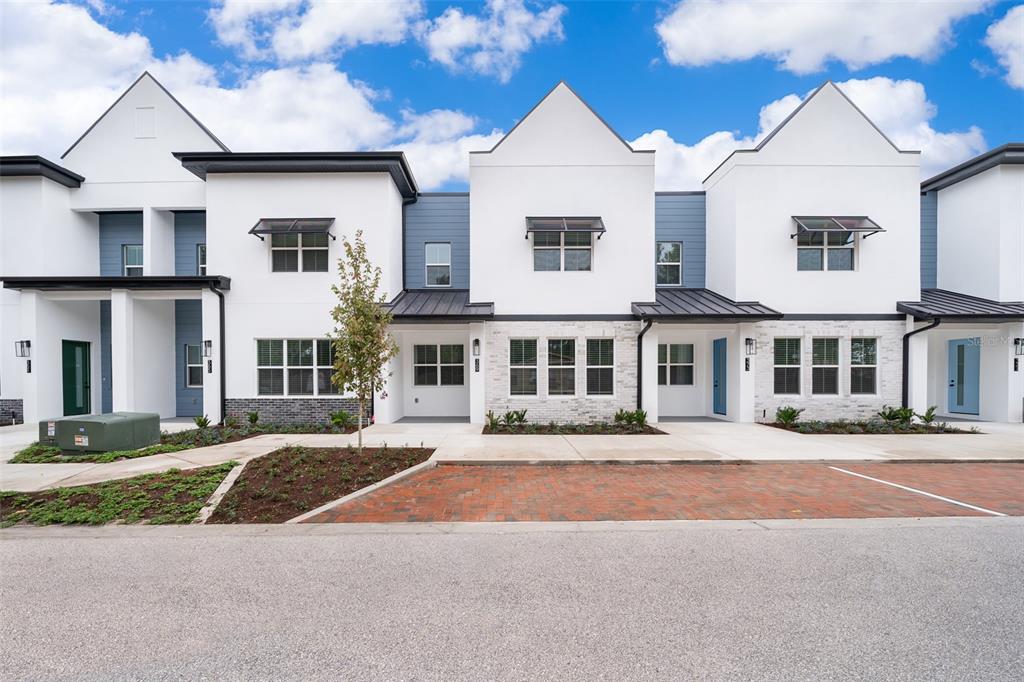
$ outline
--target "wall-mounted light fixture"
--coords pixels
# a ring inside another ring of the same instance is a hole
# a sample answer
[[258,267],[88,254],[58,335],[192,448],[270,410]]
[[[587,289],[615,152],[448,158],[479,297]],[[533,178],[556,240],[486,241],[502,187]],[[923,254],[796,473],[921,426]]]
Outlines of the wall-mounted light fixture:
[[23,358],[27,358],[31,356],[31,340],[20,340],[15,342],[16,350],[16,357]]
[[745,339],[745,352],[747,356],[751,356],[756,355],[756,340],[749,337]]
[[202,356],[207,358],[212,357],[212,340],[204,340],[202,348]]
[[1024,338],[1019,337],[1014,339],[1014,354],[1018,356],[1024,356]]
[[477,338],[472,340],[472,354],[475,358],[480,355],[480,340]]

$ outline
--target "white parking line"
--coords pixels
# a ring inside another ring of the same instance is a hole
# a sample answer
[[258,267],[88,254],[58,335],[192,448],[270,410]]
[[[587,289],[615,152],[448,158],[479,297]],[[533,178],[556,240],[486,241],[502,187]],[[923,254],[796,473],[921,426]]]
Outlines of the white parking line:
[[918,494],[977,511],[995,516],[1004,517],[1006,514],[973,505],[906,486],[876,478],[848,470],[833,466],[829,466],[830,469],[861,478]]

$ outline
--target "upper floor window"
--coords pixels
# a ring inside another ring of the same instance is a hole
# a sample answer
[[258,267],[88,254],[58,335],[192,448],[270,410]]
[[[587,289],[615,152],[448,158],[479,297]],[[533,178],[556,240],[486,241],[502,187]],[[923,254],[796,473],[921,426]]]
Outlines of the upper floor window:
[[143,245],[127,244],[123,246],[123,268],[124,276],[143,276]]
[[451,244],[447,242],[441,243],[425,243],[426,287],[446,287],[451,286]]
[[656,242],[656,285],[661,286],[682,286],[682,242]]
[[283,234],[271,234],[272,272],[328,272],[328,234],[324,232],[317,233]]
[[591,271],[592,265],[593,233],[581,231],[533,231],[534,271]]
[[798,271],[852,271],[854,267],[855,234],[848,232],[803,232],[797,235]]
[[199,243],[196,248],[197,275],[205,276],[207,272],[206,247],[206,243]]

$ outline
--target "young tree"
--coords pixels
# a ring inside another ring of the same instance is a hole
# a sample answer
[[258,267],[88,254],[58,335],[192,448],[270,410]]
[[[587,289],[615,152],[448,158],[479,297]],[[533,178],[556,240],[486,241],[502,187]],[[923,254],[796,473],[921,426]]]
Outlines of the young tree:
[[381,389],[390,372],[386,370],[387,364],[398,352],[398,347],[388,331],[392,316],[383,306],[386,301],[384,294],[378,293],[382,271],[368,260],[361,230],[358,230],[353,243],[343,239],[344,256],[338,260],[340,283],[331,287],[339,302],[332,311],[335,327],[333,338],[335,351],[332,383],[344,392],[356,394],[359,406],[358,425],[358,448],[362,454],[362,428],[366,402],[372,400],[374,389]]

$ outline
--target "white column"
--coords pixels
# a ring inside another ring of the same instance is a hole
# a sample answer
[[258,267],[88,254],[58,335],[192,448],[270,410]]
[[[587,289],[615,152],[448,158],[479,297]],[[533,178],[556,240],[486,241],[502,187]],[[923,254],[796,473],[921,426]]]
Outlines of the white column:
[[[655,322],[644,335],[641,341],[641,349],[643,361],[641,371],[642,384],[641,389],[642,407],[647,413],[648,422],[657,422],[659,417],[658,358],[659,330],[660,326]],[[645,321],[639,329],[644,329]]]
[[217,294],[209,290],[203,290],[202,295],[202,346],[205,353],[206,341],[211,342],[210,356],[203,356],[203,414],[210,419],[211,423],[220,423],[224,417],[222,413],[222,392],[220,367],[223,361],[221,351],[220,320],[220,299]]
[[[51,352],[55,346],[45,342],[38,326],[38,304],[42,295],[33,291],[22,291],[19,305],[21,340],[29,340],[31,343],[30,358],[16,358],[15,369],[20,375],[24,414],[24,422],[28,424],[45,418],[61,416],[61,412],[53,413],[44,413],[40,392],[40,369],[44,369],[45,363],[40,363],[40,359],[47,357],[46,353]],[[29,361],[33,371],[28,372]],[[60,375],[58,369],[58,389]]]
[[373,397],[374,424],[388,424],[396,422],[404,416],[404,394],[403,365],[406,352],[406,342],[404,334],[392,331],[392,336],[399,349],[399,353],[389,361],[385,371],[386,376],[383,391],[376,391]]
[[[906,364],[908,375],[908,407],[912,408],[915,412],[923,414],[928,408],[929,356],[930,335],[933,331],[929,330],[910,337],[907,350],[908,356]],[[916,326],[913,317],[907,316],[905,332],[913,331]],[[945,390],[944,386],[940,388],[941,392]],[[877,382],[882,378],[878,377]]]
[[[467,348],[468,358],[468,375],[470,398],[470,422],[476,424],[481,424],[485,422],[486,404],[486,359],[488,350],[486,340],[486,323],[474,323],[469,325],[469,331]],[[474,355],[475,341],[479,341],[479,355]]]
[[755,422],[756,366],[756,355],[746,355],[746,338],[757,340],[755,323],[744,323],[739,325],[736,343],[738,362],[735,362],[730,370],[738,372],[738,400],[735,414],[731,415],[735,421],[744,422]]
[[1024,339],[1024,322],[1017,322],[1004,325],[1008,348],[1007,365],[1009,369],[1009,394],[1008,421],[1015,423],[1024,422],[1024,355],[1015,357],[1014,342],[1016,338]]
[[144,264],[143,271],[145,275],[174,275],[174,216],[172,212],[146,208],[143,212],[143,254]]
[[111,290],[111,317],[110,332],[111,354],[111,391],[113,412],[135,410],[134,369],[134,301],[129,290]]

